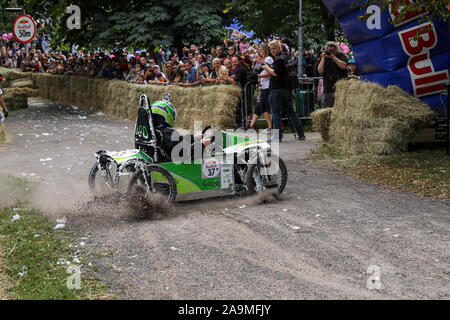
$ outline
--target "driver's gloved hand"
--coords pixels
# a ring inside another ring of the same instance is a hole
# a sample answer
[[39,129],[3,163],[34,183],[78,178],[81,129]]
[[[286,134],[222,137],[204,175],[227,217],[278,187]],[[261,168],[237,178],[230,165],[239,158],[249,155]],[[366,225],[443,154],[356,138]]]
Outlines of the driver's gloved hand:
[[8,116],[8,110],[5,108],[3,108],[4,117],[7,118]]

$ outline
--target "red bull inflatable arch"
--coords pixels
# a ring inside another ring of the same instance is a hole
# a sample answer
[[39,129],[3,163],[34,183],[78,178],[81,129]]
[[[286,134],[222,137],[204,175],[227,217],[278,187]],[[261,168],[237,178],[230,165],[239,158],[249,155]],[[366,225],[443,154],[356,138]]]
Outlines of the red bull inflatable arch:
[[[366,8],[352,7],[354,0],[322,0],[337,19],[346,37],[352,46],[358,67],[361,73],[361,80],[366,81],[377,82],[383,86],[396,85],[425,102],[437,113],[441,115],[445,115],[448,96],[444,94],[446,84],[449,80],[450,56],[450,18],[446,22],[436,19],[432,21],[425,21],[421,19],[428,14],[426,6],[415,12],[410,12],[402,16],[398,7],[392,6],[387,10],[382,11],[378,4],[371,5]],[[365,21],[361,21],[359,17],[368,13],[373,14]]]

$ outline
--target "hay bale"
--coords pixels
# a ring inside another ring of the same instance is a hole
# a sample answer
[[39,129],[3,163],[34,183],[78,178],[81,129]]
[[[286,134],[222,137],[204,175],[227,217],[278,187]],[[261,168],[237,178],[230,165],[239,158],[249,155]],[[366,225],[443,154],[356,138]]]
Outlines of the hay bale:
[[316,111],[311,114],[313,122],[313,126],[315,130],[319,131],[323,140],[326,142],[330,141],[329,140],[329,129],[331,121],[331,117],[333,109],[331,108],[324,108],[326,109],[321,109]]
[[0,73],[2,73],[5,77],[6,75],[7,80],[12,82],[13,81],[21,79],[26,79],[31,77],[31,73],[27,73],[23,72],[18,69],[10,69],[2,68],[1,70],[0,68]]
[[416,133],[420,128],[427,127],[435,114],[427,105],[396,86],[383,87],[375,83],[356,81],[341,81],[337,83],[335,106],[332,113],[329,132],[330,142],[342,147],[344,151],[356,154],[393,154],[406,151],[409,143],[413,141]]
[[137,115],[139,98],[141,94],[146,94],[151,102],[161,100],[166,92],[170,94],[172,101],[178,112],[178,118],[176,124],[177,128],[184,128],[192,130],[194,126],[194,121],[202,121],[203,126],[211,124],[220,130],[235,126],[235,114],[241,92],[240,88],[236,86],[213,86],[188,88],[172,85],[165,86],[159,85],[138,85],[116,80],[108,80],[74,76],[67,76],[44,74],[33,74],[32,79],[39,90],[40,96],[58,102],[76,105],[82,108],[102,112],[106,115],[134,121]]
[[10,86],[10,81],[9,81],[6,79],[4,79],[4,80],[0,82],[0,88],[5,89],[5,88],[9,88]]
[[30,79],[17,79],[19,80],[15,80],[11,81],[11,88],[33,88],[33,81]]
[[6,105],[9,110],[15,110],[23,108],[28,108],[28,98],[26,94],[24,93],[6,92],[4,95],[4,100]]
[[1,123],[0,124],[0,146],[6,144],[6,132],[5,127],[3,122]]
[[38,97],[39,95],[39,90],[26,87],[22,88],[8,88],[4,90],[5,94],[7,93],[26,94],[28,98],[29,97]]

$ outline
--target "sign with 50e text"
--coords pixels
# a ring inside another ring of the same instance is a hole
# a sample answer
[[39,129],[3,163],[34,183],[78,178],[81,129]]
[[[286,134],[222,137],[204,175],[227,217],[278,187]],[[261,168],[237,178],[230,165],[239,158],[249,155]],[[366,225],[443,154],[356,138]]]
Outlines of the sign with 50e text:
[[31,42],[34,38],[36,34],[36,25],[34,20],[28,15],[19,15],[21,16],[17,17],[14,23],[13,28],[13,33],[16,40],[22,43],[27,43]]

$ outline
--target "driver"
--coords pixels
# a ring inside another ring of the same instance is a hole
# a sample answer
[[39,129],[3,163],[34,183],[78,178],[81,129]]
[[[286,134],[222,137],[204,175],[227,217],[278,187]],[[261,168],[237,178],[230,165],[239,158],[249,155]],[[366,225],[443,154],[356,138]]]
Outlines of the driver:
[[[189,142],[191,147],[191,154],[192,162],[194,159],[195,142],[200,140],[202,144],[202,150],[211,144],[211,140],[205,139],[203,134],[195,135],[189,134],[183,136],[173,128],[177,116],[177,112],[174,106],[170,102],[162,100],[164,101],[158,101],[152,104],[151,108],[157,139],[157,144],[167,154],[163,155],[164,161],[171,161],[172,150],[179,144]],[[179,155],[182,159],[183,157],[182,150]]]

